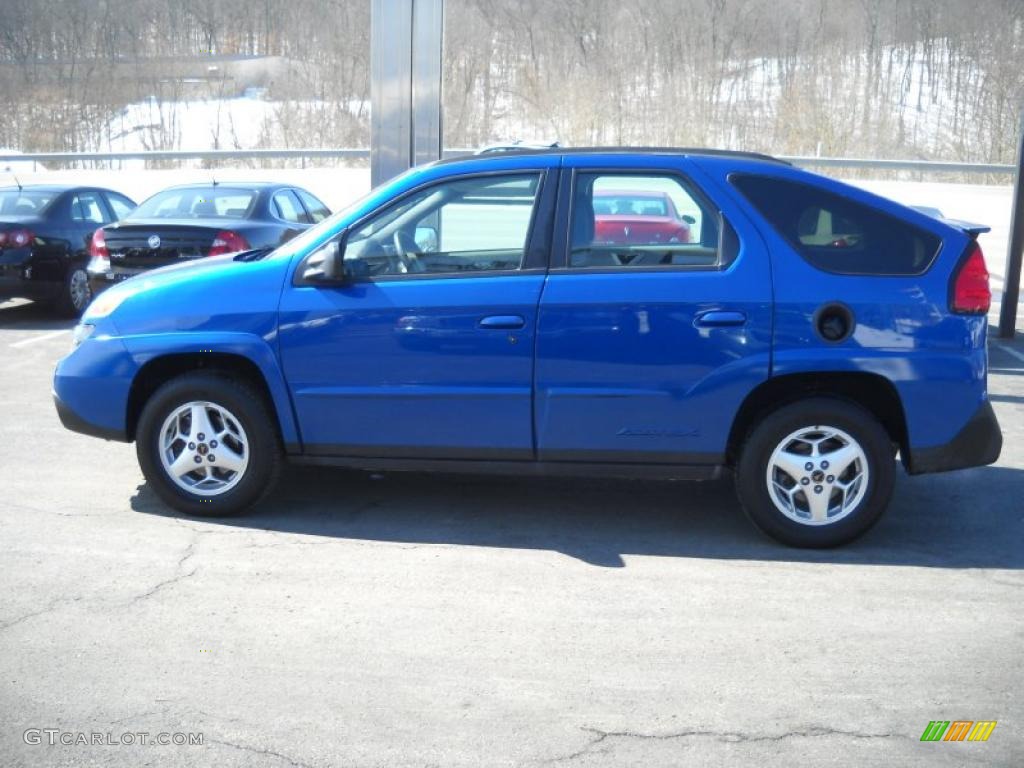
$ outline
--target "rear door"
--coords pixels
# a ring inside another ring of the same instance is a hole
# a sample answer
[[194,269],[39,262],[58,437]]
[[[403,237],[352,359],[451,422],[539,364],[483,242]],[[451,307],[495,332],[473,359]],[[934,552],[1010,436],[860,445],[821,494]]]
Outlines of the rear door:
[[410,458],[533,459],[532,389],[537,308],[546,273],[558,158],[538,158],[533,168],[450,177],[418,188],[355,223],[344,238],[344,259],[354,277],[348,285],[303,284],[300,276],[285,288],[280,307],[280,351],[307,454]]
[[[721,463],[732,419],[746,394],[770,374],[772,291],[768,257],[761,238],[734,204],[719,199],[695,184],[692,161],[668,156],[585,156],[564,158],[554,260],[541,303],[538,326],[535,412],[538,456],[540,460],[666,463]],[[668,243],[652,236],[647,242],[610,243],[595,234],[594,198],[611,189],[668,195],[681,216],[692,217],[690,242]]]

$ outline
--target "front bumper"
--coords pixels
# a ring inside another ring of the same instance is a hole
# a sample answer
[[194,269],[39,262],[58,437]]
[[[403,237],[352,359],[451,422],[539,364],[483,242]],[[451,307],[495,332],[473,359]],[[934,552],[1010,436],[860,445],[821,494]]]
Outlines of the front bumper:
[[95,338],[89,338],[58,362],[53,381],[54,402],[61,421],[68,429],[109,440],[128,441],[127,407],[132,381],[138,367],[120,339],[101,335]]
[[100,426],[87,421],[60,398],[54,390],[53,397],[55,406],[62,425],[69,430],[83,434],[108,440],[127,442],[127,436],[124,429]]
[[990,402],[986,400],[975,412],[965,425],[950,442],[940,446],[911,449],[908,470],[909,474],[935,473],[991,464],[998,460],[1002,445],[1002,434],[995,414]]

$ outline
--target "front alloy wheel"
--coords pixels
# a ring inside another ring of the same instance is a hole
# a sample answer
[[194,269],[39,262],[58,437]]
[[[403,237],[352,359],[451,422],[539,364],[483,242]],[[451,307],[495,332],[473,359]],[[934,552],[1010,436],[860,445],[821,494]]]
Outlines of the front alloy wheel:
[[191,401],[174,410],[165,420],[161,430],[162,440],[160,455],[162,466],[172,481],[185,491],[204,496],[217,496],[230,490],[242,480],[249,464],[248,438],[237,417],[224,407],[205,401]]
[[193,372],[174,378],[163,385],[150,397],[141,413],[136,433],[137,455],[148,484],[169,505],[183,513],[196,515],[227,515],[244,511],[261,499],[272,487],[280,468],[282,453],[273,414],[263,395],[247,382],[217,373]]

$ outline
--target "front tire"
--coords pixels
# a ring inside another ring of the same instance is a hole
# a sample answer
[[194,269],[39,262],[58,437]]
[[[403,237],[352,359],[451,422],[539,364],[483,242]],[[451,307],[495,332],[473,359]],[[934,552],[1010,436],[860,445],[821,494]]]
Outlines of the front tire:
[[259,392],[246,383],[213,373],[198,372],[182,375],[161,386],[147,402],[140,416],[136,437],[136,447],[139,464],[149,485],[168,505],[185,514],[203,516],[224,516],[244,512],[267,494],[276,482],[282,460],[282,450],[276,433],[274,417]]
[[750,431],[736,468],[736,490],[746,514],[764,533],[789,546],[816,548],[832,547],[854,540],[874,525],[887,507],[893,491],[895,472],[892,445],[889,435],[873,415],[859,406],[843,400],[820,397],[789,404],[768,415]]

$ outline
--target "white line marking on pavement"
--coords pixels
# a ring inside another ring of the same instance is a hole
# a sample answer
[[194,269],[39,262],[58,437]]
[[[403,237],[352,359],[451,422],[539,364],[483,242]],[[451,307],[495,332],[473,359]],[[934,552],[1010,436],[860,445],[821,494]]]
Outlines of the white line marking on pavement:
[[1024,362],[1024,353],[1019,352],[1015,349],[1005,346],[1001,344],[997,344],[996,347],[1001,350],[1006,352],[1022,362]]
[[17,342],[11,343],[9,346],[13,348],[19,348],[31,344],[55,338],[70,332],[69,328],[28,338]]

